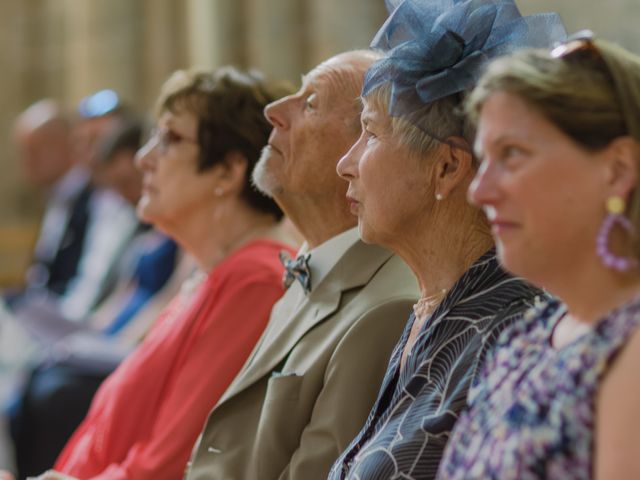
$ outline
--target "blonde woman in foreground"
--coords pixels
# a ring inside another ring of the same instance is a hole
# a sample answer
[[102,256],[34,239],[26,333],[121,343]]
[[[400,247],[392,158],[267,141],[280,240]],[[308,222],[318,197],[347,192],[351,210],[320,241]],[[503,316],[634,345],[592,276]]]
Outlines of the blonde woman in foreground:
[[640,58],[612,44],[592,38],[587,31],[552,51],[527,51],[493,63],[469,99],[468,111],[479,118],[476,152],[483,161],[468,196],[486,211],[497,246],[499,259],[506,268],[547,289],[559,299],[539,306],[504,334],[478,385],[470,393],[470,410],[459,419],[438,472],[441,479],[469,479],[623,479],[640,478],[640,383],[636,372],[640,361],[640,282],[638,230],[640,226],[640,197],[638,189],[640,150]]

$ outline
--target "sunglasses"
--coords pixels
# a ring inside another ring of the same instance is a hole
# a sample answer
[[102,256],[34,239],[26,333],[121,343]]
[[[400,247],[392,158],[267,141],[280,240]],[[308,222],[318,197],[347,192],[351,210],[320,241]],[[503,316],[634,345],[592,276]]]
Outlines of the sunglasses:
[[[618,77],[613,74],[602,52],[596,43],[594,33],[589,30],[582,30],[569,37],[563,42],[557,45],[550,51],[550,57],[572,63],[581,63],[589,68],[596,69],[607,77],[619,104],[623,106],[623,102],[620,96],[620,86],[618,83]],[[628,132],[629,128],[628,118],[625,117],[623,121]]]
[[558,59],[591,61],[599,64],[608,74],[608,70],[600,52],[595,43],[595,37],[593,32],[589,30],[582,30],[570,36],[564,41],[555,46],[550,53],[551,57]]

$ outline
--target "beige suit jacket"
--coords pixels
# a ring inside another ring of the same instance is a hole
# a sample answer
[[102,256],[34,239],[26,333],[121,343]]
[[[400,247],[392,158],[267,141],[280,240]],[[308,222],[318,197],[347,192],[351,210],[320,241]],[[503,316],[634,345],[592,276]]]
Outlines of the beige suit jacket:
[[416,281],[406,264],[386,250],[356,240],[300,305],[292,307],[290,291],[275,305],[266,331],[246,365],[210,414],[203,433],[195,446],[187,473],[188,480],[213,479],[325,479],[332,464],[361,428],[374,402],[393,348],[397,342],[418,294]]

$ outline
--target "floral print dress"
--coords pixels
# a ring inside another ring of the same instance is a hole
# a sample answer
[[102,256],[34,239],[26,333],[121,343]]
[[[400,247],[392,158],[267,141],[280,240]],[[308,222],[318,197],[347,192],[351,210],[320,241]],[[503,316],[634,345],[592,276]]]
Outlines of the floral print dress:
[[587,479],[592,477],[594,444],[595,408],[598,387],[612,361],[640,324],[640,297],[631,302],[614,310],[595,325],[593,329],[561,348],[555,349],[551,344],[552,330],[567,310],[557,299],[538,306],[527,313],[522,321],[504,332],[480,380],[469,392],[469,410],[463,414],[457,423],[440,466],[438,479]]

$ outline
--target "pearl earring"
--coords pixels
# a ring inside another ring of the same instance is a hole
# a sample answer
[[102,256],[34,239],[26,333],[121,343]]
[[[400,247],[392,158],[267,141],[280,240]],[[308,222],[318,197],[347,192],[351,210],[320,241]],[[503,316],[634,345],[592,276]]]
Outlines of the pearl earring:
[[442,194],[438,193],[436,193],[435,196],[436,200],[439,201],[443,200],[443,198],[444,198]]

